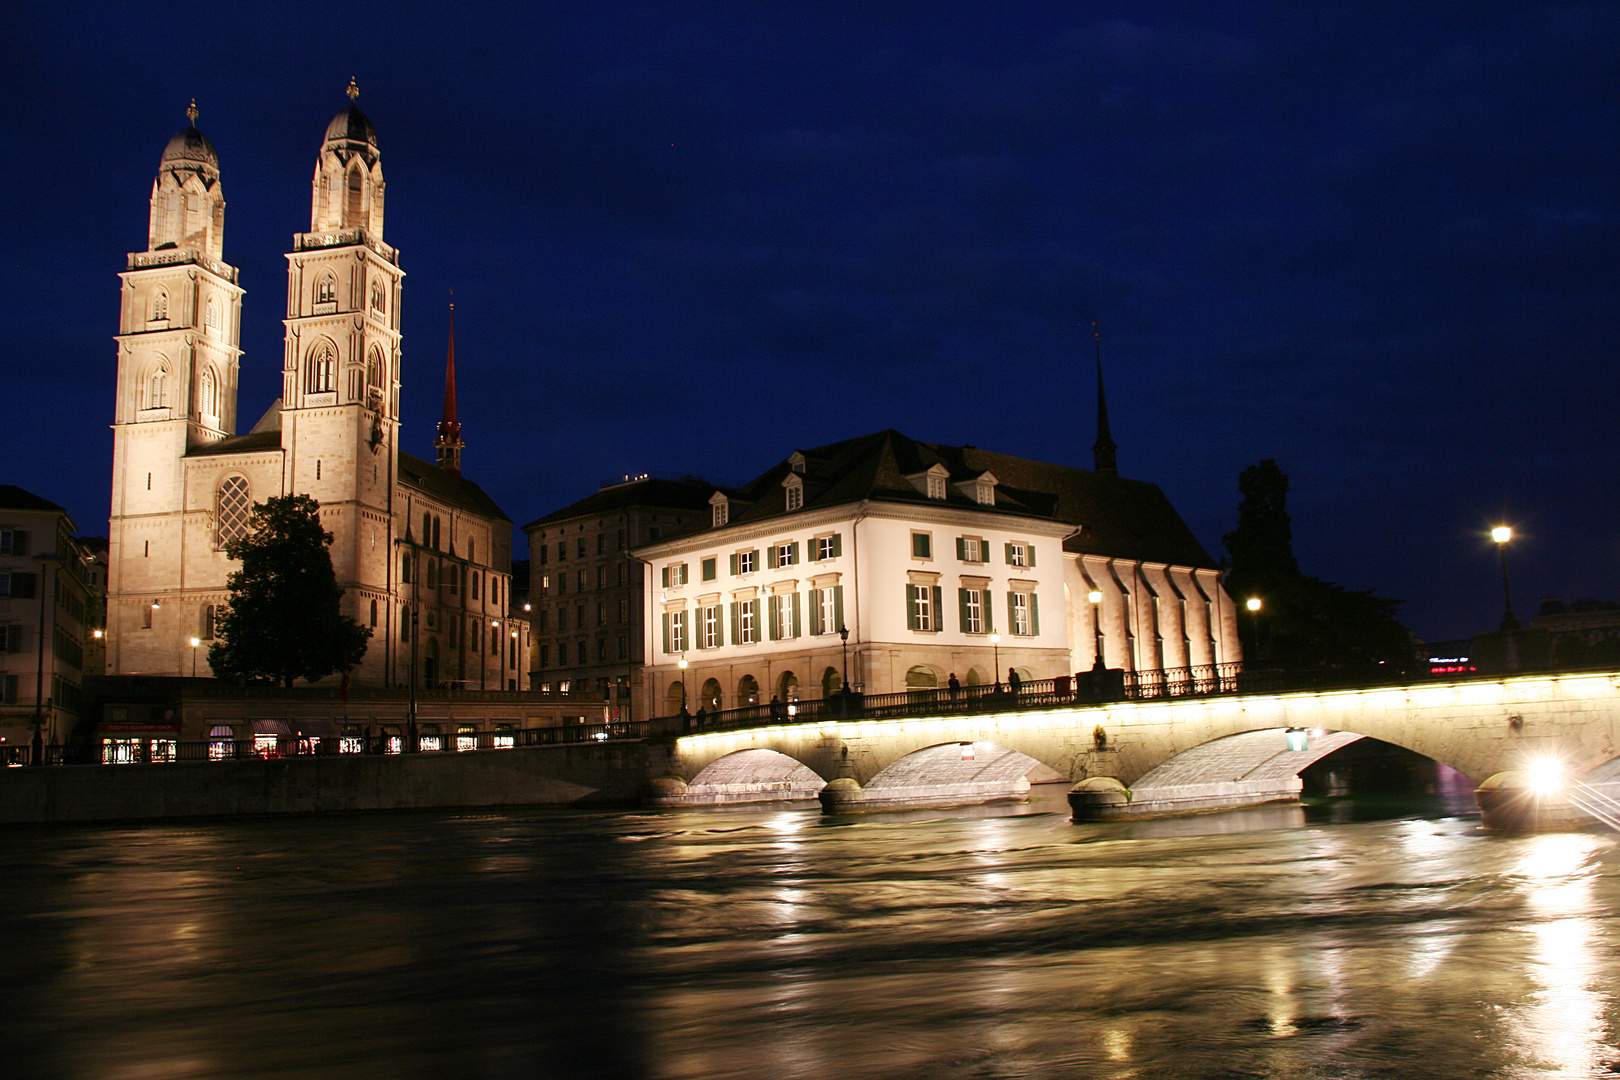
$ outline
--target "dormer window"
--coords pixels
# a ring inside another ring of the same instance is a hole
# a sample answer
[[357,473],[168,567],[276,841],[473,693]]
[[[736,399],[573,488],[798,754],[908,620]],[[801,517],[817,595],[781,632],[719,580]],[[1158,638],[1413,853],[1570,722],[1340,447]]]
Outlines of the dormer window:
[[723,493],[716,491],[711,497],[710,502],[712,510],[712,526],[717,528],[727,525],[729,520],[729,501]]
[[801,452],[795,451],[788,460],[791,472],[802,475],[806,472],[806,458]]
[[999,481],[991,472],[987,471],[974,478],[956,484],[959,490],[980,505],[991,506],[995,505],[995,488]]
[[796,473],[790,473],[784,480],[786,511],[793,512],[802,509],[804,504],[804,490],[802,477]]
[[930,499],[943,500],[947,498],[947,482],[950,474],[944,465],[936,463],[926,471],[907,475],[906,479],[915,488]]

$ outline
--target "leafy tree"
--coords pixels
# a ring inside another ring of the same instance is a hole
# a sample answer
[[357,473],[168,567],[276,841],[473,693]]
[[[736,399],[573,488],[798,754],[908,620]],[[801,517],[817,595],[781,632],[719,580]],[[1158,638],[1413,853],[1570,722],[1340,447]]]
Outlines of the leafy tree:
[[273,681],[290,688],[299,676],[312,682],[354,666],[366,652],[371,631],[340,612],[342,590],[337,586],[329,550],[334,537],[320,527],[317,502],[306,495],[298,494],[271,498],[255,505],[246,534],[225,544],[226,556],[241,562],[241,569],[228,576],[229,604],[216,623],[217,638],[207,657],[216,675],[232,682]]
[[1263,607],[1256,615],[1241,611],[1239,632],[1249,664],[1294,671],[1371,668],[1406,671],[1417,658],[1414,636],[1397,618],[1402,601],[1379,598],[1371,591],[1352,590],[1303,574],[1293,553],[1291,523],[1286,506],[1289,479],[1271,458],[1245,469],[1239,480],[1240,501],[1237,528],[1222,538],[1229,554],[1227,589],[1240,606],[1251,596],[1261,599]]

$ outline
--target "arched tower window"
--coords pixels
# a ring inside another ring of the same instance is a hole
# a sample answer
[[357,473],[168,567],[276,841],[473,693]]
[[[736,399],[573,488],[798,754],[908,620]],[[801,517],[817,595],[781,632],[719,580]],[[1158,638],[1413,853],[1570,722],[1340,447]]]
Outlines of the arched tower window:
[[217,379],[212,369],[204,368],[200,381],[199,406],[201,413],[206,416],[215,417],[219,416],[218,385]]
[[364,400],[365,388],[365,370],[356,364],[348,369],[347,388],[347,398],[351,401],[360,402]]
[[168,373],[166,368],[160,367],[153,371],[149,380],[146,407],[152,409],[163,408],[167,406],[167,391]]
[[314,303],[319,304],[335,303],[336,282],[332,274],[325,274],[316,283],[314,295]]
[[377,408],[384,393],[383,383],[384,361],[380,351],[374,348],[371,352],[367,367],[366,375],[369,389],[368,396],[373,408]]
[[154,294],[151,301],[151,312],[150,319],[155,320],[163,320],[169,318],[169,300],[166,290],[159,288]]
[[347,202],[345,216],[345,226],[365,226],[365,220],[363,212],[364,192],[364,179],[357,163],[349,170],[347,188]]
[[305,392],[311,394],[333,392],[335,385],[335,374],[336,354],[335,349],[331,342],[322,340],[310,352],[306,366]]
[[210,296],[205,309],[205,330],[218,334],[219,329],[219,309],[216,300]]
[[386,296],[384,286],[380,279],[374,279],[371,285],[371,309],[383,314],[386,310]]
[[221,483],[216,496],[216,546],[222,548],[230,541],[245,535],[252,509],[248,483],[245,477],[234,475],[228,477]]

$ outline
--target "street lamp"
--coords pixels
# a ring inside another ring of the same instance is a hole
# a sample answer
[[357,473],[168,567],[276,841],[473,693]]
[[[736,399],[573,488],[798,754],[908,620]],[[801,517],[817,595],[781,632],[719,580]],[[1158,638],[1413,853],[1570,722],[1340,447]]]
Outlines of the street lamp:
[[1518,630],[1521,625],[1515,615],[1512,608],[1506,557],[1507,546],[1513,536],[1513,530],[1504,524],[1491,529],[1491,538],[1497,545],[1500,558],[1504,596],[1505,612],[1499,628],[1502,631]]
[[1095,637],[1095,649],[1094,670],[1102,670],[1105,666],[1103,647],[1103,636],[1100,622],[1101,606],[1103,595],[1100,590],[1093,589],[1088,592],[1087,598],[1092,606]]
[[200,644],[200,638],[193,636],[188,640],[193,652],[192,677],[195,678],[197,673],[197,650]]
[[994,692],[999,694],[1000,690],[999,675],[999,643],[1001,639],[1001,635],[997,632],[990,635],[993,646],[993,669],[995,677]]
[[689,665],[686,657],[683,654],[678,661],[678,666],[680,673],[680,683],[682,691],[681,700],[681,709],[687,710],[687,689],[685,679],[686,672]]

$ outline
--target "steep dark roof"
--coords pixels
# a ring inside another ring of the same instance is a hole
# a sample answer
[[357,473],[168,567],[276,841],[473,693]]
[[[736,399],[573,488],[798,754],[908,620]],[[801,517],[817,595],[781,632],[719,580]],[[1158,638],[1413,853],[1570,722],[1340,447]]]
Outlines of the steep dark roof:
[[[866,500],[940,506],[906,479],[940,465],[948,471],[945,505],[992,514],[1044,518],[1082,527],[1080,533],[1065,542],[1065,551],[1213,569],[1213,562],[1156,484],[976,449],[919,442],[890,429],[804,451],[804,511]],[[734,493],[729,517],[731,526],[787,516],[782,484],[792,467],[784,460]],[[983,506],[956,486],[989,471],[997,480],[994,506]],[[713,528],[707,518],[699,518],[670,537],[698,534]]]
[[511,520],[475,482],[449,472],[412,455],[400,451],[398,456],[400,480],[419,489],[429,496],[453,506],[490,518],[507,521]]
[[14,485],[0,485],[0,509],[59,512],[66,513],[64,508]]
[[698,477],[675,479],[648,477],[606,487],[591,495],[541,517],[522,527],[526,531],[549,523],[598,514],[604,514],[634,507],[644,507],[695,512],[707,510],[710,498],[718,487]]

